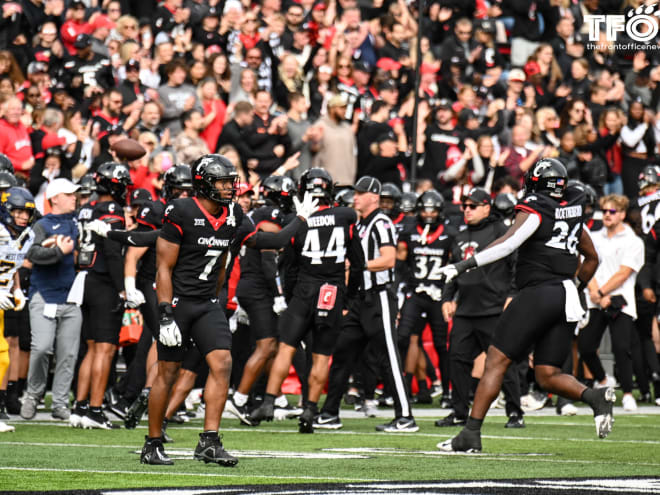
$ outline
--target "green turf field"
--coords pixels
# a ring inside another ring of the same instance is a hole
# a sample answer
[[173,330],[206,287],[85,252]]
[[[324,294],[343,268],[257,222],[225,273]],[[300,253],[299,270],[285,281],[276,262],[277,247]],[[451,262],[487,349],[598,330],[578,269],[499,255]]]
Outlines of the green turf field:
[[165,447],[175,461],[174,467],[156,467],[140,465],[138,452],[143,442],[146,429],[105,431],[75,429],[49,421],[15,422],[16,432],[0,435],[0,490],[56,490],[256,484],[273,484],[411,480],[656,476],[660,473],[660,416],[650,414],[618,415],[612,434],[605,440],[597,439],[592,418],[585,409],[576,417],[563,418],[550,415],[526,415],[527,428],[518,430],[503,429],[505,417],[488,417],[483,430],[484,453],[477,455],[441,454],[435,447],[438,442],[456,434],[459,428],[440,429],[432,421],[446,412],[426,410],[426,417],[418,416],[419,432],[411,434],[387,434],[374,432],[374,426],[386,419],[343,419],[344,429],[332,432],[318,431],[312,435],[298,434],[296,420],[269,423],[257,428],[242,427],[234,418],[223,419],[224,445],[241,460],[236,468],[224,468],[192,460],[192,454],[202,422],[198,419],[181,426],[173,425],[167,430],[176,442]]

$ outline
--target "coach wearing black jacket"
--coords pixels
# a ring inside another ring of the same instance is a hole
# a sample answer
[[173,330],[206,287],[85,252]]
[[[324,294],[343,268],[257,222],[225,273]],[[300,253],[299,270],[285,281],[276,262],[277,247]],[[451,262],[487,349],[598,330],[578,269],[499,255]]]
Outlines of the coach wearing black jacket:
[[[487,350],[495,324],[514,290],[514,275],[515,259],[513,255],[493,264],[472,270],[462,274],[445,286],[443,297],[443,313],[447,321],[453,317],[453,324],[450,340],[450,372],[453,388],[452,398],[454,413],[436,422],[436,426],[451,426],[465,424],[469,409],[469,396],[471,385],[471,372],[474,360],[481,352]],[[501,220],[490,216],[491,200],[489,192],[476,186],[462,200],[465,223],[460,229],[454,240],[451,253],[453,262],[468,259],[505,233],[507,228]],[[515,367],[511,367],[505,378],[503,387],[506,397],[507,427],[524,427],[520,406],[520,393]]]

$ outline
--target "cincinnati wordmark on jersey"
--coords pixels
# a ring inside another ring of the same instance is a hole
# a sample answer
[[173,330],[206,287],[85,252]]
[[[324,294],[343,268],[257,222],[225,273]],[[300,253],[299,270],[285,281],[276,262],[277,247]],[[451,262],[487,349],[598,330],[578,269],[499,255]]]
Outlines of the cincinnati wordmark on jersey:
[[420,224],[416,222],[412,224],[407,224],[401,234],[399,241],[407,246],[407,260],[412,276],[412,282],[414,286],[421,284],[443,285],[444,276],[440,272],[441,267],[446,265],[450,254],[453,236],[451,228],[443,224],[433,227]]
[[539,216],[540,224],[537,230],[519,247],[516,272],[516,283],[519,289],[527,286],[573,278],[578,266],[578,245],[583,228],[585,196],[582,192],[569,190],[565,194],[563,200],[558,201],[546,195],[533,193],[527,196],[515,207],[516,211],[521,211]]
[[180,245],[177,261],[173,271],[172,279],[174,296],[204,299],[215,299],[218,278],[222,267],[220,261],[236,239],[238,227],[245,219],[241,207],[234,203],[227,207],[222,207],[218,216],[215,217],[205,210],[196,198],[180,198],[169,203],[165,208],[163,225],[160,236],[167,241]]

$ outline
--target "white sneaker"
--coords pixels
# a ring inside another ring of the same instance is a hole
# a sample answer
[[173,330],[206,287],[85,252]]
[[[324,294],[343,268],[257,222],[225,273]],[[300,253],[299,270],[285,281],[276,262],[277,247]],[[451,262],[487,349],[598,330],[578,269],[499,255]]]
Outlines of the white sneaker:
[[0,421],[0,433],[3,433],[14,432],[15,430],[14,426],[10,425],[7,424],[2,421]]
[[521,408],[526,412],[538,410],[544,407],[544,402],[537,400],[532,394],[528,394],[521,397],[520,402],[521,400]]
[[636,411],[637,409],[637,404],[635,398],[631,395],[633,394],[625,394],[622,398],[622,405],[624,410],[627,411]]
[[563,416],[573,416],[577,415],[578,410],[576,406],[575,407],[572,403],[568,403],[564,405],[563,405],[560,410],[560,415]]
[[659,397],[655,399],[655,404],[658,406],[660,406],[660,397]]
[[360,411],[367,417],[372,417],[372,418],[377,416],[378,406],[378,400],[373,400],[366,399],[360,408]]
[[611,376],[606,374],[605,383],[601,383],[597,381],[594,382],[593,388],[597,389],[604,388],[612,387],[615,388],[616,386],[616,380]]

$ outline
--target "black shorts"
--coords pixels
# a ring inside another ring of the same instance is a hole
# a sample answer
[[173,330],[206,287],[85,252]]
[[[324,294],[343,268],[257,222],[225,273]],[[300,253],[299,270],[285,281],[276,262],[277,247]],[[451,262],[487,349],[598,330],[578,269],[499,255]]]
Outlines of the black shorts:
[[19,347],[21,351],[30,352],[31,338],[31,330],[28,306],[27,303],[22,311],[4,311],[4,333],[5,337],[19,337]]
[[397,329],[399,337],[406,337],[410,335],[421,335],[427,323],[429,323],[433,333],[447,333],[447,324],[444,319],[442,313],[442,304],[438,301],[434,301],[426,295],[414,293],[406,299],[401,310],[401,314],[399,324]]
[[177,298],[173,298],[174,316],[182,335],[182,346],[169,347],[157,342],[158,360],[163,361],[184,362],[189,349],[192,345],[196,346],[202,356],[206,356],[209,352],[218,349],[230,350],[232,337],[226,317],[223,309],[217,301]]
[[241,296],[237,298],[240,305],[246,312],[250,322],[249,326],[251,335],[254,340],[259,340],[269,338],[277,338],[278,334],[277,321],[277,316],[273,311],[273,298],[265,294],[257,294],[249,297]]
[[332,355],[339,333],[341,324],[343,300],[343,287],[338,287],[334,305],[331,309],[318,309],[319,290],[323,284],[317,283],[298,282],[294,290],[294,295],[288,304],[288,308],[279,319],[279,331],[280,341],[293,347],[297,347],[311,329],[312,333],[312,353],[328,356]]
[[98,343],[107,343],[118,345],[124,309],[118,294],[109,277],[89,272],[85,280],[84,302],[81,308],[83,316],[82,335],[85,340],[91,340]]
[[548,365],[561,368],[570,350],[576,323],[567,323],[565,315],[565,291],[561,283],[550,283],[522,289],[501,315],[493,334],[492,345],[498,349],[515,362],[525,358],[530,351],[534,351],[534,365]]

